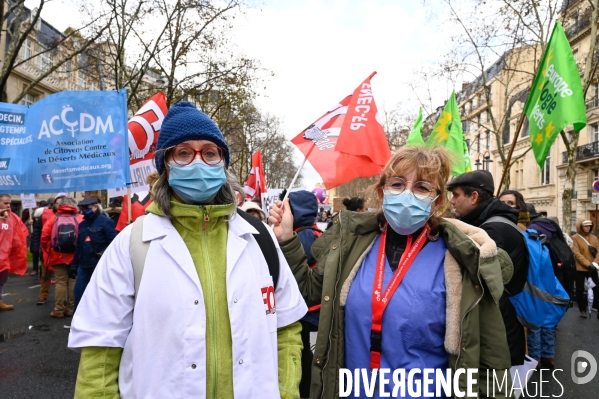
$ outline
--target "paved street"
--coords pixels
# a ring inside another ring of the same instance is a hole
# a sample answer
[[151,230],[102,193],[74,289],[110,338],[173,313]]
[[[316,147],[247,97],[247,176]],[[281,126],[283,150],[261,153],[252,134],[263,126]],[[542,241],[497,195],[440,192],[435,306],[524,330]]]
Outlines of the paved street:
[[[11,276],[5,288],[5,302],[15,305],[15,310],[0,312],[0,399],[23,399],[28,398],[55,399],[72,398],[74,390],[79,355],[66,347],[69,330],[63,326],[70,323],[70,319],[53,319],[49,315],[53,307],[50,301],[43,306],[35,306],[39,287],[29,288],[38,284],[35,277],[19,277]],[[528,386],[529,397],[559,397],[563,390],[562,398],[582,399],[599,397],[599,374],[589,384],[581,385],[574,384],[571,377],[571,355],[576,350],[587,350],[599,360],[599,320],[594,312],[592,319],[581,319],[576,308],[569,310],[558,329],[556,361],[556,366],[564,370],[555,374],[561,385],[557,384],[550,374],[543,374],[543,389],[541,393],[538,385],[539,375],[535,374]],[[50,297],[53,299],[53,288]]]

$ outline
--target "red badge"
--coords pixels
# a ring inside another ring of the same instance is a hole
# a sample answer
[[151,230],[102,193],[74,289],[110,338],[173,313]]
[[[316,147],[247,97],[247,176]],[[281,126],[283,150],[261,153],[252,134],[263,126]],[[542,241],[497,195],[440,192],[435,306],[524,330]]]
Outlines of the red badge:
[[91,240],[89,236],[87,236],[85,240],[85,242],[91,242]]

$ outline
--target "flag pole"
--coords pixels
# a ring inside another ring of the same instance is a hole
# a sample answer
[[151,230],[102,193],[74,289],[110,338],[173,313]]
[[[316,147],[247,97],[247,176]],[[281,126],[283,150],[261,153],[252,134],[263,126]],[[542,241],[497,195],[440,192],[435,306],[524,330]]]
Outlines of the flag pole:
[[127,196],[128,214],[128,224],[131,224],[132,222],[132,214],[131,195],[131,188],[129,187],[127,187]]
[[313,142],[313,145],[305,156],[303,161],[299,167],[288,188],[284,197],[282,201],[283,202],[288,198],[290,191],[298,177],[306,162],[313,149],[317,146]]
[[515,146],[517,141],[526,115],[523,107],[522,114],[519,121],[511,146],[508,156],[506,160],[501,179],[499,183],[496,196],[498,197],[502,191],[501,189],[506,176]]

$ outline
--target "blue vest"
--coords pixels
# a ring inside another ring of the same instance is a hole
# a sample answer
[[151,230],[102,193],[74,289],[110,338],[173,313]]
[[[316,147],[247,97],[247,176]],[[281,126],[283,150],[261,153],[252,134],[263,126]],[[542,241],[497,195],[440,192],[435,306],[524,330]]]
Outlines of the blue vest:
[[[428,242],[417,256],[388,304],[383,317],[381,363],[380,368],[391,368],[391,373],[396,369],[401,368],[405,369],[406,383],[409,370],[415,368],[422,370],[426,368],[448,369],[448,355],[444,347],[446,316],[446,292],[444,272],[445,242],[441,238],[434,242]],[[366,256],[350,288],[345,309],[345,367],[353,373],[355,369],[370,369],[370,337],[372,317],[372,293],[380,240],[380,235],[376,239],[371,251]],[[386,260],[383,289],[387,287],[394,273]],[[386,391],[391,392],[393,388],[392,375],[386,375],[390,381]],[[366,398],[363,386],[361,382],[360,397]],[[429,385],[429,392],[435,392],[435,382]],[[416,379],[421,380],[423,374],[416,374]],[[379,390],[377,385],[375,397],[379,398]],[[410,397],[406,386],[406,397]]]

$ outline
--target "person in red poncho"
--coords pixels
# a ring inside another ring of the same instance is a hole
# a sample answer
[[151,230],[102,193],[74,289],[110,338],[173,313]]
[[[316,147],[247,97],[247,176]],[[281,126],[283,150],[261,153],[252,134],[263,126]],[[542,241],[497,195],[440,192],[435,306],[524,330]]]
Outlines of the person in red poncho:
[[[132,210],[131,215],[133,221],[144,214],[147,207],[149,207],[153,200],[153,192],[152,194],[153,187],[159,177],[157,171],[147,175],[146,182],[149,186],[149,195],[142,199],[139,199],[135,193],[133,196],[131,204]],[[120,216],[116,225],[116,230],[119,232],[131,223],[128,220],[128,201],[126,195],[122,204],[122,208]],[[137,198],[134,202],[133,198]]]
[[13,305],[8,305],[3,302],[3,288],[8,279],[8,274],[11,273],[21,275],[25,275],[27,267],[27,242],[28,230],[19,217],[12,212],[10,208],[11,200],[10,196],[6,194],[0,194],[0,310],[9,310],[13,309]]

